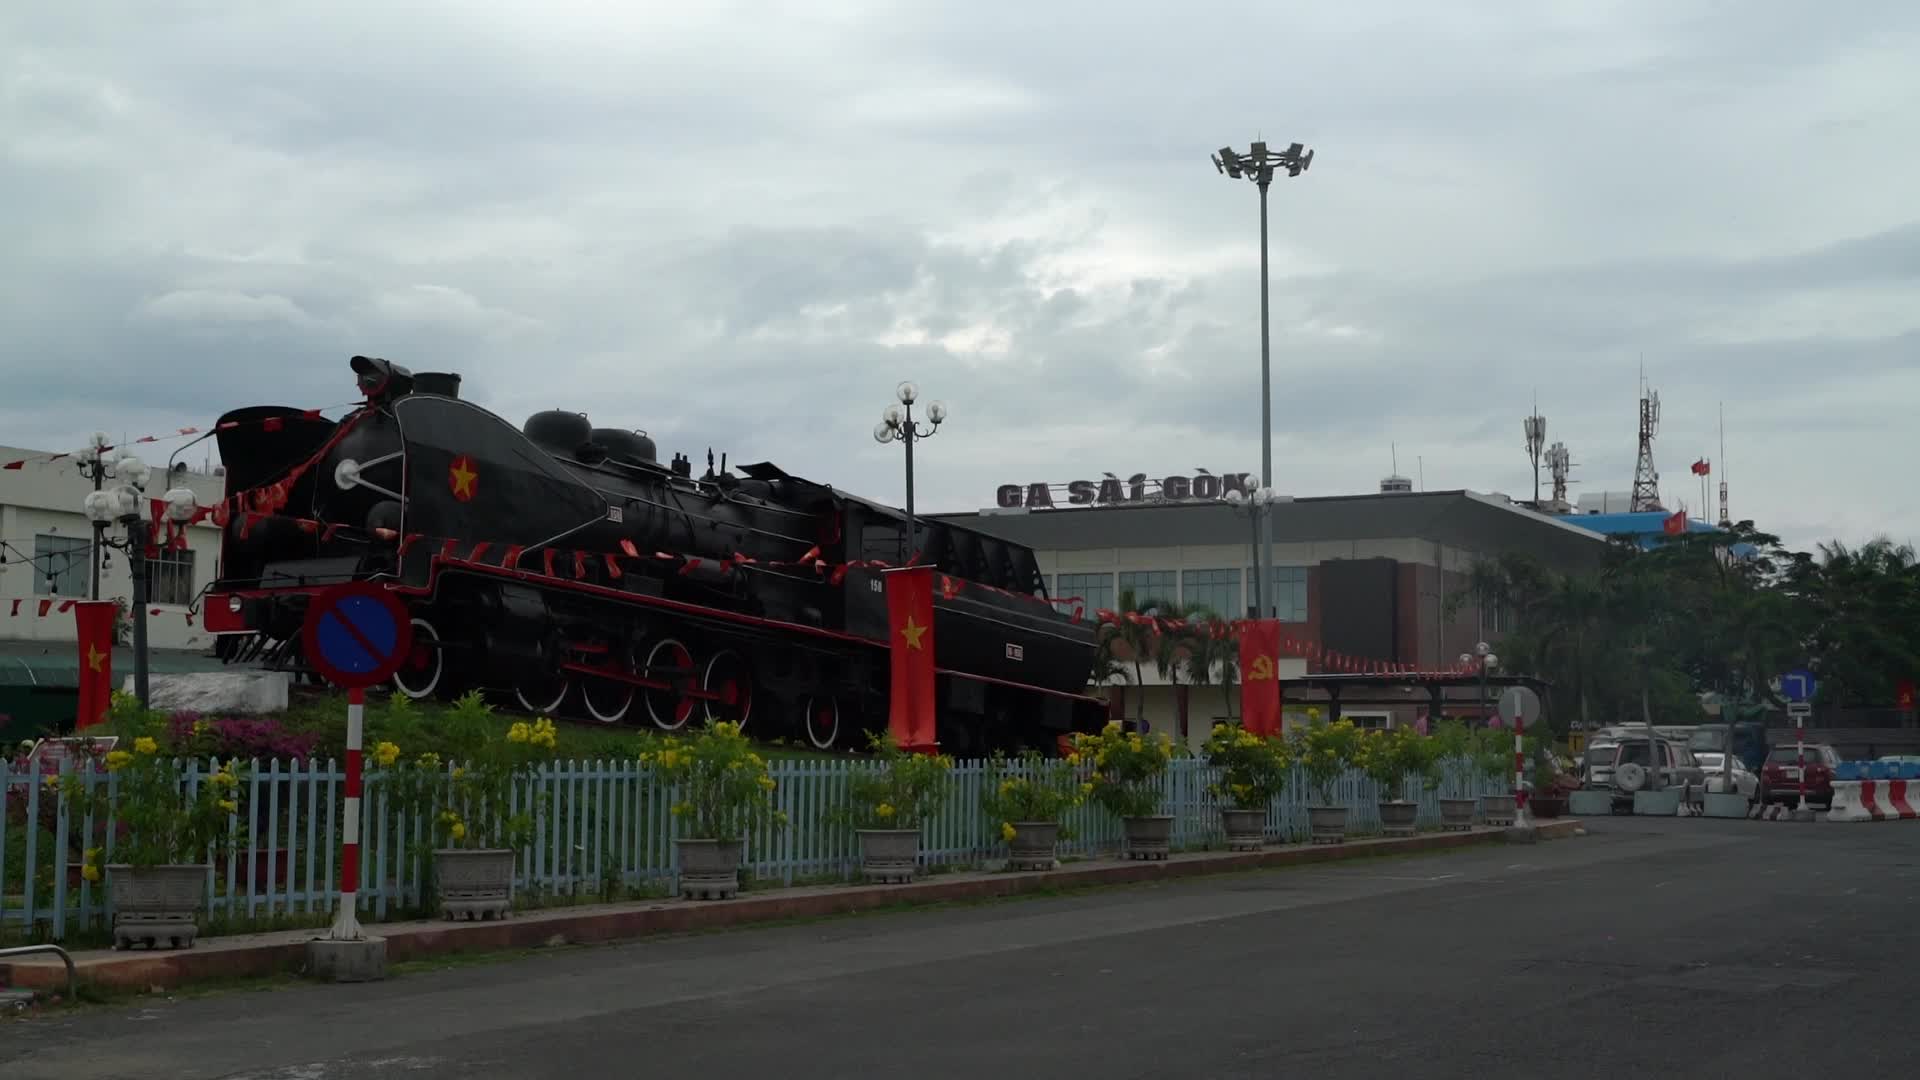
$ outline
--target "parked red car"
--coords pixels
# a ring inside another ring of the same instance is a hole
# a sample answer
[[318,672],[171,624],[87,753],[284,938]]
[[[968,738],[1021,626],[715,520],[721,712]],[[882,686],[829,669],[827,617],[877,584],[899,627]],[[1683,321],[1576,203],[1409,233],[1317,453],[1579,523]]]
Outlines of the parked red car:
[[[1798,802],[1800,785],[1799,749],[1794,743],[1775,744],[1770,748],[1762,770],[1757,800],[1763,804],[1778,802],[1793,804]],[[1830,809],[1833,799],[1832,780],[1840,760],[1836,751],[1827,744],[1805,744],[1807,804]]]

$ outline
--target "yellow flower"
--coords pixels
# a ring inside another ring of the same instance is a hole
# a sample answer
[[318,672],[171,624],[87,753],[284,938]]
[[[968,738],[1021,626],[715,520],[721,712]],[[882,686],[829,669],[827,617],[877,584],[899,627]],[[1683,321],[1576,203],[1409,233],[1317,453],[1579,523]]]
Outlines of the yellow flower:
[[1003,822],[1001,828],[1001,833],[1003,840],[1010,842],[1016,835],[1017,831],[1011,823]]
[[221,809],[229,813],[233,813],[237,811],[237,801],[229,799],[230,800],[222,800],[217,804]]
[[60,777],[57,775],[47,775],[44,780],[44,786],[51,791],[60,787]]
[[441,763],[440,756],[435,752],[429,751],[421,754],[417,760],[417,764],[423,768],[437,768]]
[[764,767],[766,763],[764,759],[756,753],[749,753],[749,760],[757,767]]
[[1083,783],[1081,786],[1081,791],[1083,795],[1091,794],[1093,790],[1093,783]]
[[155,754],[158,749],[156,740],[148,736],[139,736],[134,741],[134,749],[137,754]]
[[677,750],[669,749],[658,754],[658,763],[662,768],[671,769],[677,767],[680,762],[680,755]]
[[757,782],[762,789],[771,792],[777,787],[776,782],[769,776],[760,776]]
[[214,784],[224,788],[231,789],[237,785],[238,781],[236,776],[231,772],[229,767],[213,774],[209,779]]
[[99,867],[90,863],[83,866],[81,870],[81,874],[87,881],[96,882],[100,880],[102,875]]
[[882,802],[875,809],[876,815],[882,818],[890,818],[894,816],[896,812],[894,807],[887,803]]
[[374,749],[374,760],[382,767],[391,767],[400,755],[400,749],[396,744],[389,741],[380,741]]
[[1076,751],[1068,754],[1065,760],[1071,766],[1076,766],[1080,764],[1081,760],[1080,754]]
[[467,831],[466,826],[461,822],[455,822],[451,827],[449,831],[450,837],[456,841],[464,839]]
[[108,771],[117,771],[124,767],[132,761],[133,755],[125,751],[116,750],[109,753],[104,760]]
[[209,722],[201,718],[201,720],[196,720],[192,726],[192,734],[197,735],[203,734],[209,729]]
[[466,769],[463,767],[455,767],[452,772],[451,777],[456,780],[463,778],[466,773]]
[[508,742],[521,743],[529,741],[531,734],[531,730],[525,722],[516,722],[510,726],[507,736]]

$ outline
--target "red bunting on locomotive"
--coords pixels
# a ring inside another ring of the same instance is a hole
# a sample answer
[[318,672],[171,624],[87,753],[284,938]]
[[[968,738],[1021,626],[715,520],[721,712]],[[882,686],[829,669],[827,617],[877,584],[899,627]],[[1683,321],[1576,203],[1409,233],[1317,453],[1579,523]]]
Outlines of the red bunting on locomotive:
[[254,406],[226,414],[218,438],[233,511],[224,515],[220,579],[210,588],[205,621],[223,659],[307,672],[298,631],[309,598],[342,581],[376,581],[406,599],[414,627],[414,652],[392,680],[396,694],[446,698],[476,687],[507,696],[525,710],[677,730],[710,718],[740,721],[759,738],[802,732],[815,747],[864,746],[858,733],[888,726],[890,634],[882,568],[912,563],[933,566],[937,734],[942,751],[962,755],[1027,746],[1051,749],[1062,732],[1097,728],[1107,705],[1084,694],[1096,646],[1096,622],[1051,604],[1030,549],[938,520],[920,522],[921,552],[909,553],[903,512],[790,474],[769,463],[707,469],[698,477],[682,453],[661,465],[645,432],[593,427],[584,413],[541,411],[519,428],[459,396],[459,375],[410,371],[381,359],[352,358],[365,404],[336,422],[294,407]]

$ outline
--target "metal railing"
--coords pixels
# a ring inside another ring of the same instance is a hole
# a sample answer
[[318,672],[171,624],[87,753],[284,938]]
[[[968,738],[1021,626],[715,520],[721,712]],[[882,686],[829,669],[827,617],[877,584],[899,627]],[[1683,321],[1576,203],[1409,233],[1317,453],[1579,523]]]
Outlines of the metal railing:
[[67,991],[65,1000],[70,1004],[75,1000],[76,986],[76,970],[71,955],[60,945],[48,943],[0,948],[0,962],[10,957],[50,952],[58,955],[65,965]]
[[[557,761],[540,768],[532,784],[540,798],[536,834],[516,860],[516,892],[530,905],[566,898],[675,889],[673,789],[636,761]],[[264,924],[324,920],[337,902],[344,774],[336,762],[256,761],[246,783],[248,828],[231,819],[232,850],[206,867],[206,916],[231,931]],[[0,934],[66,941],[75,928],[102,928],[112,920],[109,890],[85,870],[86,849],[102,846],[101,865],[113,863],[121,822],[95,819],[44,778],[0,763]],[[788,885],[851,878],[858,871],[858,841],[852,830],[828,823],[826,814],[846,801],[848,777],[868,764],[852,760],[776,760],[768,763],[788,825],[747,837],[746,868],[757,880]],[[424,915],[431,810],[407,814],[397,806],[377,769],[365,776],[359,908],[365,921]],[[1005,855],[998,824],[978,810],[989,774],[988,761],[968,760],[951,770],[946,804],[924,826],[920,860],[924,868],[976,866]],[[1165,776],[1163,812],[1174,816],[1173,845],[1189,849],[1222,843],[1219,802],[1207,791],[1217,772],[1199,759],[1175,760]],[[1062,856],[1088,856],[1120,848],[1122,823],[1091,803],[1068,811]],[[1437,789],[1422,794],[1417,821],[1422,827],[1439,824],[1439,798],[1508,793],[1510,778],[1479,779],[1450,762]],[[1349,832],[1362,835],[1379,831],[1378,787],[1356,770],[1334,783],[1333,800],[1349,810]],[[1305,839],[1310,789],[1298,768],[1285,792],[1271,802],[1268,833],[1276,842]],[[218,764],[189,760],[180,763],[185,789],[194,790]],[[115,785],[112,773],[83,775],[87,787]]]

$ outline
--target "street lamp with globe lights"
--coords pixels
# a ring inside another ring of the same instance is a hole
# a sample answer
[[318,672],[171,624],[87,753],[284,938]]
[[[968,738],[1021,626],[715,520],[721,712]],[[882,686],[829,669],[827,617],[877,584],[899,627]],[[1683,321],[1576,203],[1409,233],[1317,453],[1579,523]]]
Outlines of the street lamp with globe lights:
[[1473,652],[1460,654],[1459,661],[1465,667],[1478,666],[1480,699],[1483,721],[1490,724],[1488,693],[1488,677],[1491,670],[1497,668],[1500,662],[1497,654],[1492,652],[1489,645],[1484,641],[1476,644]]
[[[83,498],[83,509],[104,546],[123,548],[127,556],[133,584],[132,613],[134,643],[135,695],[143,709],[150,703],[147,640],[148,570],[146,551],[152,539],[150,529],[143,521],[144,488],[151,475],[150,467],[131,454],[123,454],[114,464],[113,471],[122,484],[90,492]],[[185,487],[168,490],[163,499],[168,520],[182,525],[192,520],[197,508],[195,494]],[[113,523],[124,527],[126,536],[117,540],[104,539],[104,530]]]
[[897,441],[905,445],[905,507],[908,523],[907,562],[913,562],[918,551],[914,491],[914,442],[934,435],[948,416],[947,407],[941,401],[933,401],[926,406],[926,416],[930,424],[922,424],[913,418],[913,408],[919,397],[919,388],[912,381],[902,381],[896,388],[897,404],[891,404],[884,410],[882,419],[873,429],[873,438],[882,445]]
[[1261,526],[1270,507],[1282,498],[1270,488],[1260,486],[1259,476],[1250,475],[1244,479],[1249,491],[1233,490],[1226,492],[1225,501],[1238,513],[1244,513],[1249,519],[1251,531],[1250,548],[1250,564],[1254,567],[1250,608],[1255,618],[1266,618],[1267,606],[1264,602],[1264,588],[1261,580],[1268,576],[1261,571],[1260,549]]
[[[105,481],[119,479],[131,484],[138,490],[144,488],[150,477],[150,468],[127,449],[115,450],[107,433],[103,431],[95,431],[90,438],[88,446],[76,454],[78,469],[83,477],[91,480],[94,494],[102,493]],[[96,518],[92,523],[94,539],[90,554],[89,600],[100,600],[100,580],[105,558],[104,532],[108,522]]]

